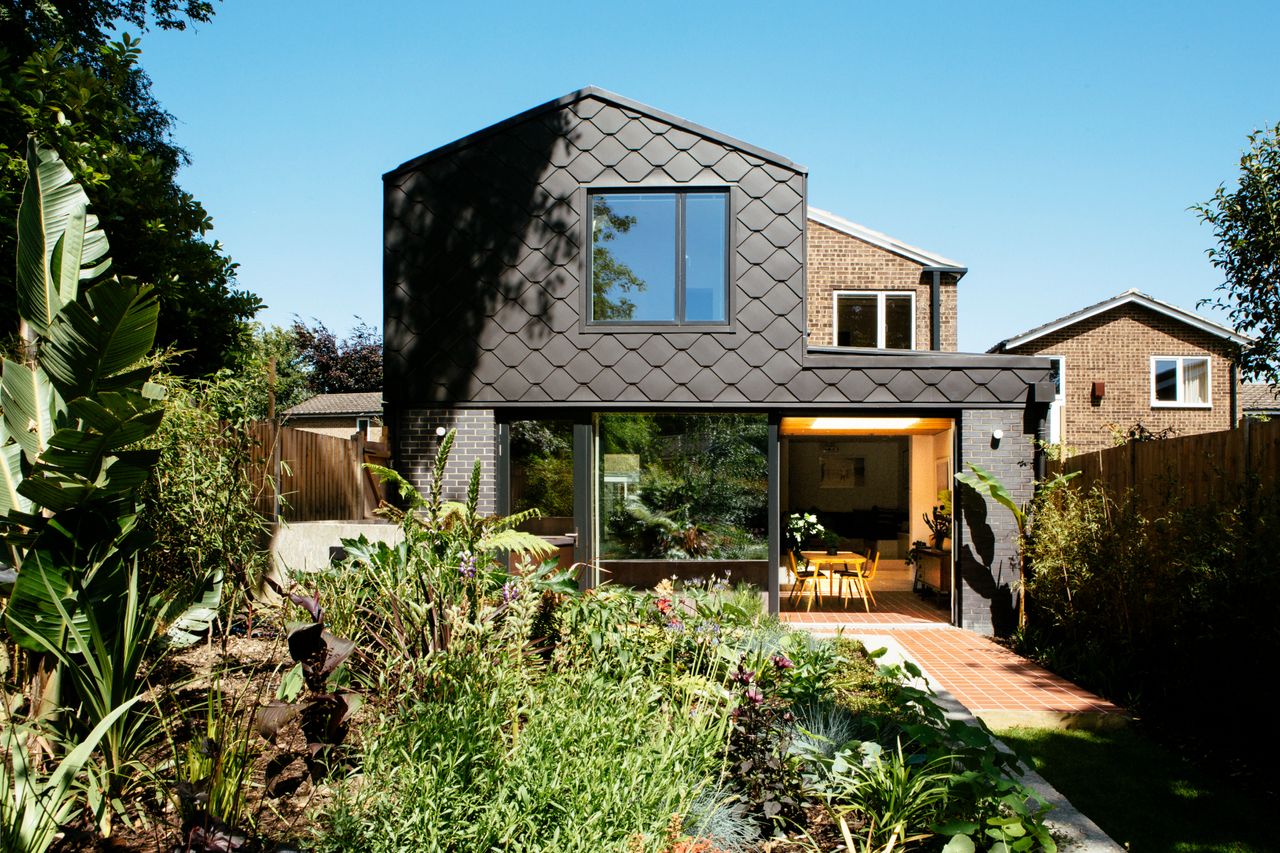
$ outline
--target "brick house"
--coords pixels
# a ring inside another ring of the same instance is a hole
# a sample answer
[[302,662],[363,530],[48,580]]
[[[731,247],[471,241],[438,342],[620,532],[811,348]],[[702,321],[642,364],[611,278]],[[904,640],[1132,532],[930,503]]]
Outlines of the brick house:
[[297,429],[342,438],[349,438],[357,432],[364,432],[368,441],[382,441],[383,405],[381,392],[368,392],[317,394],[281,412],[283,424]]
[[1047,434],[1049,442],[1064,444],[1075,451],[1099,450],[1116,444],[1113,436],[1140,426],[1156,434],[1168,430],[1180,435],[1232,429],[1238,419],[1237,351],[1248,339],[1221,325],[1135,290],[1128,291],[995,344],[989,352],[1045,356],[1053,362],[1056,394],[1050,412]]
[[[882,553],[897,554],[922,534],[920,516],[966,461],[995,470],[1021,500],[1031,497],[1031,435],[1040,429],[1052,394],[1048,361],[1032,357],[955,353],[956,291],[964,266],[806,205],[808,172],[780,155],[609,92],[589,87],[526,111],[405,163],[384,175],[384,395],[395,466],[423,487],[441,435],[458,430],[444,491],[458,497],[475,460],[482,462],[482,507],[504,513],[535,505],[547,513],[543,533],[571,535],[577,558],[615,582],[644,584],[673,573],[698,576],[724,572],[760,585],[778,611],[784,518],[793,510],[825,511],[842,545],[871,541]],[[1002,627],[1010,612],[1016,538],[1007,513],[966,493],[956,503],[954,588],[949,590],[952,622],[987,634]]]

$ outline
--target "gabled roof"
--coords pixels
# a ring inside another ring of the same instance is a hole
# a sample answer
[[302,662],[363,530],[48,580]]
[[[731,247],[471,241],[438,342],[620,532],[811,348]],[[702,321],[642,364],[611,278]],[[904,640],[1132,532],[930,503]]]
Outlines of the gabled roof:
[[381,416],[383,411],[382,391],[367,392],[337,393],[321,394],[314,396],[283,411],[285,417],[329,416],[359,416],[370,415]]
[[464,148],[504,130],[528,121],[546,113],[563,108],[590,97],[612,104],[626,110],[647,116],[753,155],[773,164],[801,173],[808,174],[805,168],[780,155],[617,94],[594,86],[587,86],[508,118],[409,160],[382,176],[387,180],[426,162]]
[[1241,383],[1239,393],[1239,402],[1241,410],[1245,412],[1256,411],[1280,412],[1280,386],[1273,386],[1266,383]]
[[808,219],[891,252],[907,259],[923,265],[926,269],[953,272],[962,275],[967,272],[967,268],[961,263],[905,243],[881,232],[871,229],[829,212],[812,207],[807,210]]
[[1124,305],[1136,304],[1184,323],[1194,328],[1222,338],[1238,345],[1248,345],[1252,341],[1229,328],[1173,305],[1156,299],[1135,289],[1131,289],[1118,295],[1000,342],[991,348],[988,352],[1000,352],[1022,345],[1046,335]]

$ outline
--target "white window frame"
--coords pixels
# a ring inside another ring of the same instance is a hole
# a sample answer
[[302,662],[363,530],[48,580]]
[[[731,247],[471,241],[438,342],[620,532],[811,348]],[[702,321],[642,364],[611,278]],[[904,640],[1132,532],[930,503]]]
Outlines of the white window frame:
[[[1212,394],[1212,362],[1210,357],[1205,355],[1152,355],[1150,359],[1149,371],[1150,389],[1150,403],[1152,408],[1168,408],[1211,409],[1213,405]],[[1203,403],[1191,403],[1182,399],[1184,383],[1184,363],[1189,361],[1204,361],[1206,369],[1206,384],[1207,400]],[[1178,398],[1172,401],[1161,401],[1156,398],[1156,362],[1161,361],[1174,361],[1176,366],[1175,387]]]
[[1043,352],[1042,356],[1057,361],[1058,365],[1058,387],[1055,397],[1050,406],[1049,419],[1049,433],[1048,440],[1050,444],[1065,444],[1065,432],[1066,422],[1065,417],[1066,385],[1066,360],[1065,356]]
[[917,317],[916,292],[912,290],[838,290],[833,292],[832,311],[832,346],[838,346],[838,328],[839,318],[838,303],[841,296],[868,296],[873,295],[877,297],[877,334],[876,349],[885,349],[886,330],[885,326],[886,306],[886,296],[909,296],[911,306],[910,335],[910,350],[916,350],[916,327]]

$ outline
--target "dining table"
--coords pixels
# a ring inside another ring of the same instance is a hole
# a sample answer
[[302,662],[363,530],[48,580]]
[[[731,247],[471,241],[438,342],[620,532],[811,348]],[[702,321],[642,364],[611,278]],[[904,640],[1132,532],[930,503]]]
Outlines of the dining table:
[[833,553],[820,550],[802,550],[799,556],[817,572],[821,573],[825,570],[828,581],[828,595],[833,597],[835,593],[836,566],[843,566],[848,572],[864,602],[864,606],[869,613],[869,600],[862,576],[862,568],[866,561],[866,556],[853,551],[837,551]]

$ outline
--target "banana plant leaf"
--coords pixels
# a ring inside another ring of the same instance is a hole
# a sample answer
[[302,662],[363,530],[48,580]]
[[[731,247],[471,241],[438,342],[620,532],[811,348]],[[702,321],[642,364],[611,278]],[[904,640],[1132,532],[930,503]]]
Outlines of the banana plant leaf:
[[83,300],[66,304],[55,316],[50,325],[47,341],[41,351],[41,363],[65,400],[140,383],[148,374],[148,370],[131,370],[150,350],[154,343],[159,306],[155,291],[148,286],[110,279],[87,290]]
[[6,430],[0,427],[0,487],[0,519],[7,517],[14,513],[25,515],[31,514],[33,507],[31,501],[19,493],[18,488],[23,479],[21,462],[22,450],[18,444],[3,444]]
[[[24,188],[18,214],[17,305],[19,313],[37,334],[44,336],[62,306],[76,299],[79,281],[91,279],[105,272],[109,247],[106,236],[98,227],[97,217],[86,213],[88,197],[53,150],[40,147],[33,138],[29,141],[27,150],[28,178]],[[81,232],[63,240],[69,226]],[[58,262],[50,264],[57,248]],[[56,279],[51,273],[51,264],[57,273]]]
[[34,462],[44,450],[54,430],[54,414],[58,402],[53,385],[43,369],[3,359],[3,375],[0,379],[0,406],[3,410],[5,426],[9,434],[23,450],[29,462]]

